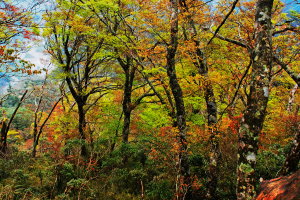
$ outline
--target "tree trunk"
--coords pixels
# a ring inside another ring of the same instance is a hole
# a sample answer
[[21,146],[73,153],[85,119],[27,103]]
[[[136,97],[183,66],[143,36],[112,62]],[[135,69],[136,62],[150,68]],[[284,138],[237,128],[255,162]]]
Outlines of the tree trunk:
[[216,199],[216,191],[218,182],[219,166],[220,151],[219,148],[219,141],[217,135],[218,133],[216,129],[217,117],[217,107],[214,95],[214,93],[211,83],[210,85],[209,81],[205,87],[205,97],[207,110],[208,120],[208,129],[210,133],[210,147],[209,160],[210,158],[209,165],[209,170],[207,188],[207,192],[206,197],[209,199]]
[[169,78],[169,82],[173,97],[174,97],[175,103],[176,112],[177,126],[179,130],[178,137],[178,141],[180,145],[179,160],[179,169],[182,179],[180,187],[182,187],[181,191],[179,191],[179,199],[185,199],[187,200],[192,198],[191,184],[190,175],[190,170],[188,160],[188,156],[187,152],[188,144],[186,138],[186,117],[182,90],[177,79],[175,67],[176,62],[175,60],[178,44],[178,0],[170,0],[171,6],[171,17],[170,22],[171,26],[170,30],[171,34],[171,40],[169,45],[167,49],[167,74]]
[[209,165],[209,170],[208,177],[207,188],[206,199],[216,199],[216,191],[218,182],[219,164],[220,155],[221,155],[219,148],[219,141],[217,136],[218,132],[216,128],[217,118],[217,106],[214,93],[213,87],[209,79],[208,74],[208,68],[204,54],[202,51],[201,51],[199,41],[194,40],[197,48],[196,51],[196,59],[197,61],[193,63],[198,69],[199,73],[203,76],[205,80],[204,88],[205,102],[206,102],[207,120],[208,130],[210,134],[210,138],[209,142],[210,142]]
[[238,151],[237,182],[237,200],[247,200],[254,199],[256,195],[255,188],[256,183],[255,176],[256,157],[258,149],[258,138],[263,126],[269,95],[269,88],[270,76],[272,65],[272,58],[271,17],[271,12],[273,4],[273,0],[258,0],[256,5],[255,26],[255,46],[251,55],[253,63],[250,86],[250,92],[248,96],[246,109],[243,116],[239,132]]
[[295,85],[291,92],[290,91],[290,96],[287,108],[287,111],[291,112],[292,110],[295,99],[295,96],[297,95],[295,95],[298,88],[298,84],[295,84]]
[[122,142],[126,144],[128,143],[128,139],[130,132],[130,125],[132,108],[131,107],[131,100],[132,90],[134,75],[135,71],[131,70],[130,72],[130,65],[129,67],[127,63],[127,68],[124,68],[125,76],[124,91],[122,107],[123,107],[124,120],[122,132]]
[[2,121],[1,134],[1,153],[6,154],[7,146],[7,130],[6,132],[7,128],[7,125],[5,120]]
[[36,140],[35,141],[34,139],[33,144],[32,157],[35,158],[36,156],[36,152],[37,146],[38,144]]
[[77,102],[78,112],[79,117],[78,124],[78,128],[80,136],[80,140],[81,139],[83,143],[81,147],[81,154],[84,158],[85,157],[88,155],[86,144],[85,145],[86,139],[85,133],[86,127],[86,114],[84,108],[85,103],[83,102]]
[[[124,118],[122,134],[122,139],[123,143],[127,144],[128,143],[128,139],[130,132],[130,126],[131,114],[131,110],[130,110],[126,108],[125,110],[124,108]],[[127,106],[123,106],[123,108],[125,107],[129,107]]]
[[[217,134],[216,126],[217,120],[217,106],[214,93],[213,86],[209,80],[208,73],[208,67],[204,53],[200,47],[200,42],[198,38],[198,32],[195,25],[192,14],[190,13],[188,5],[185,0],[180,0],[180,4],[184,9],[187,14],[187,19],[192,32],[191,40],[194,42],[196,49],[190,53],[194,61],[193,62],[194,66],[197,67],[199,74],[203,76],[205,79],[204,89],[206,105],[207,117],[207,122],[208,130],[210,134],[210,150],[209,159],[210,157],[209,166],[209,170],[208,177],[206,199],[216,199],[216,192],[218,180],[218,169],[220,154],[219,146],[219,142],[216,136]],[[188,36],[185,37],[188,39]]]
[[38,117],[37,115],[39,108],[40,105],[42,100],[42,97],[40,97],[39,103],[35,112],[34,116],[34,120],[33,135],[33,144],[32,157],[35,157],[36,155],[36,149],[38,144],[37,143],[38,127]]
[[207,115],[207,120],[208,130],[210,134],[210,141],[209,139],[210,144],[209,163],[209,170],[208,177],[207,188],[206,199],[217,199],[216,195],[216,191],[218,182],[219,164],[220,155],[221,155],[219,148],[219,141],[217,136],[218,132],[216,128],[217,118],[217,106],[214,93],[213,87],[209,79],[208,74],[208,68],[206,60],[204,54],[201,50],[199,41],[195,40],[196,48],[197,62],[194,62],[194,65],[198,68],[199,74],[201,74],[205,79],[204,89],[206,105]]

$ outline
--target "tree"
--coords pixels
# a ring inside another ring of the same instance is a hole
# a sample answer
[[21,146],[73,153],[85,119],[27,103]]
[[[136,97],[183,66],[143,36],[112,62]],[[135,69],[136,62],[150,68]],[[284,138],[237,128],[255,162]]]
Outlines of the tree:
[[32,157],[36,157],[36,151],[39,141],[40,138],[44,128],[47,122],[50,118],[52,113],[58,104],[62,99],[63,98],[59,98],[54,104],[46,117],[42,121],[43,113],[45,108],[45,104],[44,107],[43,106],[43,102],[45,95],[46,83],[47,85],[48,72],[46,72],[44,81],[42,87],[41,85],[41,90],[39,95],[37,95],[38,99],[38,101],[36,105],[35,104],[36,108],[34,112],[33,131],[33,144]]
[[252,199],[256,197],[255,188],[256,181],[255,176],[255,167],[258,148],[258,138],[262,130],[265,117],[269,94],[270,75],[272,70],[272,64],[273,60],[272,53],[272,42],[271,31],[272,29],[271,16],[273,4],[273,0],[258,0],[256,6],[255,23],[254,27],[255,31],[254,40],[255,42],[253,51],[251,52],[252,68],[250,87],[249,96],[248,94],[246,109],[243,116],[239,132],[238,154],[237,185],[237,199]]
[[[203,48],[200,47],[201,43],[199,33],[197,29],[193,14],[188,10],[192,7],[199,6],[194,2],[188,3],[184,0],[180,0],[180,4],[184,12],[187,16],[188,27],[187,28],[191,29],[190,38],[187,36],[188,31],[184,29],[185,36],[186,40],[191,40],[194,44],[194,48],[188,49],[186,51],[190,52],[193,62],[194,66],[198,69],[199,74],[204,77],[204,96],[206,104],[207,120],[207,127],[210,134],[210,155],[209,174],[208,172],[209,178],[207,186],[207,191],[206,197],[209,199],[216,199],[216,193],[218,178],[218,170],[220,157],[219,142],[217,137],[218,133],[217,127],[216,125],[218,120],[217,117],[218,110],[213,87],[212,83],[209,79],[209,66],[207,63],[207,59],[205,54]],[[200,6],[204,6],[200,4]]]
[[[255,27],[250,29],[251,23],[247,24],[245,20],[241,20],[243,15],[235,14],[241,17],[234,21],[238,26],[240,33],[246,32],[234,37],[239,39],[233,39],[217,34],[216,37],[223,40],[245,48],[250,55],[250,63],[247,68],[243,77],[239,84],[238,90],[243,80],[247,75],[251,66],[252,68],[249,79],[250,91],[244,90],[248,101],[244,103],[245,109],[241,124],[239,136],[238,169],[238,175],[237,196],[241,199],[253,198],[255,195],[255,170],[256,158],[258,147],[258,139],[262,132],[264,120],[267,115],[266,109],[269,98],[271,83],[272,78],[276,77],[277,74],[281,72],[281,68],[275,73],[275,62],[279,65],[290,75],[293,80],[297,81],[295,74],[283,63],[277,57],[277,55],[284,57],[295,53],[293,47],[293,38],[298,37],[292,32],[297,32],[297,28],[293,27],[289,22],[278,19],[281,9],[277,8],[273,10],[274,18],[276,30],[271,27],[271,11],[274,3],[270,1],[258,1],[256,5]],[[246,10],[242,7],[241,14],[248,11],[253,2],[244,3]],[[291,66],[295,63],[293,58],[289,59]],[[266,9],[268,12],[263,18],[261,13],[265,13]],[[254,45],[251,41],[251,36],[255,39]],[[292,43],[288,46],[281,41]],[[283,33],[283,35],[279,37],[276,35]],[[272,40],[276,42],[273,47]],[[291,33],[285,33],[291,30]]]
[[179,160],[179,166],[180,174],[183,180],[180,183],[184,189],[183,191],[179,191],[179,199],[191,199],[192,195],[190,183],[191,179],[190,174],[187,151],[188,145],[186,137],[186,116],[183,98],[182,90],[177,79],[176,71],[175,67],[176,63],[175,59],[178,45],[178,22],[179,2],[176,0],[170,0],[170,8],[171,12],[170,25],[170,35],[169,44],[167,48],[166,62],[166,66],[167,72],[169,79],[169,83],[175,103],[176,111],[177,126],[179,130],[178,137],[178,141],[180,145]]
[[[16,5],[17,2],[13,3],[9,1],[5,0],[0,2],[0,18],[1,16],[0,25],[0,59],[1,57],[0,66],[0,71],[2,76],[7,73],[13,72],[17,72],[21,71],[23,73],[32,74],[31,68],[33,65],[24,59],[22,59],[20,54],[25,50],[26,45],[26,41],[33,39],[37,32],[37,25],[34,21],[32,17],[32,11],[42,2],[36,1],[32,6],[28,1],[28,7],[26,9]],[[38,74],[38,69],[33,72]]]
[[[146,86],[152,84],[148,81],[146,84],[143,82],[139,83],[138,73],[142,73],[141,70],[144,66],[141,60],[143,60],[139,54],[137,46],[140,44],[139,31],[138,25],[135,25],[128,22],[133,15],[131,14],[136,8],[128,6],[125,2],[120,1],[105,5],[105,1],[101,0],[96,1],[93,6],[82,0],[80,1],[92,14],[93,12],[105,28],[107,36],[106,43],[111,44],[111,52],[114,52],[112,58],[118,63],[122,70],[122,77],[124,74],[125,79],[122,85],[123,93],[122,107],[123,115],[122,141],[124,145],[129,143],[130,128],[132,111],[140,104],[141,104],[143,99],[149,97],[157,95],[153,86],[148,89]],[[145,88],[146,92],[139,94],[138,93],[136,99],[133,92],[140,88]],[[116,146],[114,141],[112,146]],[[135,80],[138,83],[134,83]]]
[[[109,83],[109,78],[106,71],[104,63],[105,61],[110,60],[109,55],[102,55],[101,52],[105,51],[104,46],[104,35],[95,35],[93,31],[101,30],[100,24],[96,24],[92,15],[86,17],[81,15],[80,10],[77,5],[66,5],[63,3],[58,5],[58,11],[52,13],[48,13],[47,19],[48,23],[49,31],[47,38],[47,49],[51,56],[56,61],[63,79],[66,83],[70,92],[76,103],[78,110],[78,129],[81,140],[82,139],[84,143],[87,137],[86,132],[87,127],[86,114],[89,109],[96,104],[98,100],[106,94],[106,90],[115,86],[113,85],[108,86],[105,84]],[[87,150],[86,145],[82,145],[82,155],[87,156]],[[89,103],[89,101],[93,95],[97,97]]]

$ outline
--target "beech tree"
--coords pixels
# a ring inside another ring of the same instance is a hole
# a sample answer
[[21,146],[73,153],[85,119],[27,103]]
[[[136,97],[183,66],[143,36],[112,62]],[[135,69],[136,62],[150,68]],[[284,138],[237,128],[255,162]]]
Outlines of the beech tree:
[[175,67],[176,63],[176,58],[175,60],[178,44],[178,24],[179,2],[176,0],[170,0],[171,5],[170,8],[171,12],[170,25],[170,34],[169,45],[167,48],[166,62],[167,74],[169,78],[169,82],[173,97],[175,102],[176,112],[177,126],[179,130],[178,136],[179,136],[180,151],[179,154],[179,166],[180,174],[183,180],[180,184],[184,184],[184,190],[179,192],[179,199],[192,199],[192,194],[190,184],[191,179],[190,174],[187,151],[188,145],[186,137],[186,116],[183,98],[182,90],[177,79],[176,71]]
[[191,40],[194,44],[195,47],[193,49],[190,53],[193,61],[194,66],[198,69],[199,74],[204,77],[204,96],[206,104],[207,120],[207,128],[210,135],[210,158],[209,173],[209,178],[207,186],[207,191],[206,197],[209,199],[216,199],[216,193],[218,178],[218,168],[220,157],[219,142],[217,137],[218,131],[216,126],[217,120],[217,114],[218,112],[213,86],[209,78],[209,66],[207,63],[207,59],[204,50],[205,48],[200,48],[201,42],[201,34],[199,34],[200,30],[197,29],[197,25],[194,20],[194,17],[190,10],[191,7],[201,6],[204,7],[204,5],[193,2],[188,2],[184,0],[180,0],[180,4],[185,14],[186,12],[188,25],[186,28],[191,30],[190,37],[187,36],[188,31],[184,30],[185,34],[184,36],[187,40]]
[[[286,64],[282,63],[276,56],[280,51],[274,51],[272,43],[272,35],[276,42],[276,48],[281,49],[285,49],[290,48],[285,45],[277,42],[276,34],[280,34],[289,31],[294,32],[298,30],[295,27],[291,26],[287,28],[281,24],[290,24],[287,22],[279,22],[279,30],[273,30],[271,19],[271,11],[273,6],[273,2],[269,1],[257,2],[256,5],[255,25],[253,31],[246,28],[248,24],[239,29],[245,29],[253,34],[256,43],[252,44],[248,37],[242,38],[240,34],[237,40],[217,34],[216,37],[223,40],[245,48],[250,55],[250,63],[243,77],[246,77],[249,70],[252,65],[252,71],[249,78],[250,92],[245,91],[247,99],[245,103],[246,108],[240,125],[238,161],[238,173],[237,196],[241,199],[252,199],[255,195],[255,184],[257,181],[255,178],[255,169],[258,146],[258,139],[260,137],[266,115],[267,104],[269,99],[270,87],[271,80],[280,70],[275,73],[274,67],[276,63],[278,65],[288,73],[293,80],[297,82],[297,79],[293,71],[288,68]],[[266,13],[268,11],[264,18],[261,13]],[[284,35],[289,39],[289,34]],[[292,37],[297,37],[294,33]],[[245,12],[242,8],[241,12]],[[277,11],[273,11],[278,15]],[[290,52],[293,52],[292,47]]]
[[[47,95],[41,80],[26,83],[26,88],[33,83],[36,94],[34,106],[31,99],[21,104],[33,111],[32,126],[14,126],[7,132],[7,119],[2,122],[1,148],[6,146],[4,141],[8,134],[13,147],[9,162],[0,158],[3,173],[0,173],[0,199],[11,197],[15,199],[69,198],[74,199],[219,199],[255,199],[259,179],[271,179],[296,172],[299,164],[299,95],[298,91],[299,73],[299,15],[295,12],[286,13],[283,2],[270,0],[233,1],[223,0],[217,2],[194,0],[56,0],[53,5],[56,9],[45,11],[43,35],[46,41],[46,52],[50,54],[55,68],[50,75],[60,87],[60,93],[53,89]],[[36,159],[28,159],[28,149],[34,158],[38,146],[40,150]],[[15,97],[10,105],[17,106],[19,97]],[[6,111],[7,103],[0,110]]]
[[[99,24],[91,25],[94,23],[92,15],[85,18],[80,15],[77,5],[75,4],[68,6],[63,4],[59,6],[58,12],[49,13],[47,17],[49,30],[45,33],[47,36],[47,49],[60,68],[60,74],[67,85],[70,92],[76,103],[78,110],[78,129],[80,137],[86,143],[87,133],[86,134],[87,123],[86,114],[89,109],[96,104],[99,99],[105,95],[107,90],[116,86],[113,85],[107,86],[109,79],[105,70],[104,62],[110,59],[106,54],[102,56],[99,52],[104,51],[104,36],[95,35],[92,31],[97,30],[101,27]],[[86,145],[82,144],[82,155],[87,156],[87,150]],[[92,95],[96,98],[91,99]]]
[[268,102],[269,94],[270,75],[272,71],[273,60],[272,45],[272,37],[271,33],[272,27],[272,14],[273,0],[258,0],[256,4],[255,24],[254,27],[255,31],[254,40],[255,42],[253,51],[251,53],[252,65],[252,69],[249,95],[248,95],[246,108],[241,123],[239,132],[238,155],[238,163],[237,174],[238,178],[237,183],[237,199],[252,199],[256,197],[255,188],[256,181],[255,174],[255,167],[258,148],[258,138],[262,130],[264,121],[266,114],[266,110]]

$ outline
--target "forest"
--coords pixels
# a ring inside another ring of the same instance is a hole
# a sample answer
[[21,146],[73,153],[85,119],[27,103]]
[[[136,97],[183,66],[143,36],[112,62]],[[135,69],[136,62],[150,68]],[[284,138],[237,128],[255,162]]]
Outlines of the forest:
[[[295,0],[90,0],[0,0],[0,9],[0,199],[7,200],[76,200],[227,200],[300,200],[300,144],[300,66],[300,2]],[[274,188],[265,191],[261,188],[268,183]],[[39,54],[33,54],[31,49],[38,49]]]

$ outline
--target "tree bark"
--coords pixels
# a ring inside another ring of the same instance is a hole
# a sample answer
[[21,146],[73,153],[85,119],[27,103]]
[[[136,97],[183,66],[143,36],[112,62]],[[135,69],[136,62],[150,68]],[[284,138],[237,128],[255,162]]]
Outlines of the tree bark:
[[81,154],[84,158],[85,157],[88,155],[87,147],[85,143],[86,141],[85,131],[86,129],[86,113],[83,106],[87,104],[84,102],[77,102],[78,112],[79,119],[78,120],[78,128],[80,136],[81,141],[82,139],[83,144],[81,146]]
[[122,105],[123,109],[124,119],[123,123],[122,136],[122,142],[126,144],[128,143],[128,139],[130,132],[131,113],[132,111],[132,102],[131,100],[133,83],[135,72],[134,68],[130,70],[130,68],[131,68],[129,63],[128,62],[126,67],[123,67],[125,74],[124,92]]
[[208,74],[208,68],[206,60],[204,53],[200,48],[200,41],[194,40],[197,49],[196,50],[197,62],[194,62],[194,65],[198,68],[199,74],[203,75],[205,82],[204,87],[205,103],[206,101],[207,120],[208,130],[210,134],[210,138],[209,142],[210,142],[209,165],[209,170],[208,177],[207,188],[206,199],[217,199],[216,195],[216,191],[218,182],[219,166],[220,155],[221,155],[219,148],[219,141],[217,136],[218,132],[216,128],[217,120],[217,106],[214,92],[213,87],[209,79]]
[[287,108],[287,111],[291,112],[293,107],[293,104],[295,100],[295,96],[297,95],[295,95],[298,88],[298,84],[295,84],[295,85],[291,92],[290,91],[290,96]]
[[221,153],[220,152],[219,145],[219,141],[217,136],[218,132],[216,128],[217,118],[217,107],[214,95],[213,89],[211,85],[207,85],[205,89],[205,97],[207,109],[208,119],[208,129],[210,133],[210,149],[209,160],[210,158],[209,167],[209,171],[207,187],[207,192],[206,197],[209,199],[217,199],[216,196],[216,191],[218,183],[219,171],[219,161]]
[[254,199],[256,195],[255,188],[256,182],[255,175],[256,159],[258,148],[258,138],[263,126],[269,95],[269,86],[272,63],[272,38],[271,31],[272,27],[271,22],[271,13],[273,4],[273,0],[258,0],[256,5],[255,26],[255,45],[251,55],[253,62],[250,86],[250,92],[248,96],[246,109],[243,116],[239,131],[238,152],[237,181],[237,200],[247,200]]
[[219,148],[219,141],[217,136],[218,132],[216,128],[217,120],[217,106],[214,92],[213,87],[209,79],[208,74],[208,68],[206,60],[204,54],[200,48],[200,44],[198,40],[194,40],[197,49],[196,50],[197,61],[193,63],[198,69],[199,73],[203,76],[205,81],[204,88],[204,92],[206,105],[207,117],[207,122],[208,130],[210,134],[210,138],[209,143],[210,141],[209,164],[209,170],[208,177],[207,188],[206,199],[217,199],[216,195],[216,191],[218,182],[219,167],[219,162],[221,154]]
[[85,131],[86,129],[86,111],[84,107],[87,105],[87,100],[90,95],[91,94],[82,94],[84,90],[83,89],[82,87],[78,87],[76,92],[74,87],[70,78],[68,76],[66,79],[67,84],[72,95],[76,102],[78,110],[78,130],[80,138],[84,144],[81,145],[81,154],[84,158],[85,157],[88,155],[87,147],[85,143],[86,141]]
[[171,17],[170,22],[171,26],[170,31],[171,34],[170,43],[167,48],[167,64],[166,66],[167,70],[167,74],[169,78],[169,82],[173,97],[175,101],[176,115],[177,126],[179,130],[178,137],[178,141],[180,145],[179,156],[179,171],[182,178],[181,184],[182,190],[178,192],[179,199],[192,199],[191,183],[190,176],[190,170],[187,151],[188,145],[186,137],[186,118],[185,109],[182,90],[180,86],[177,78],[175,66],[176,62],[175,60],[178,44],[178,16],[179,4],[178,0],[170,0],[171,6]]
[[7,128],[7,124],[5,120],[2,121],[1,134],[1,149],[0,149],[3,154],[6,154],[7,146],[7,131],[6,133]]
[[37,124],[35,120],[34,124],[33,133],[34,138],[33,136],[33,144],[32,157],[36,157],[36,151],[38,143],[37,137],[38,131]]

